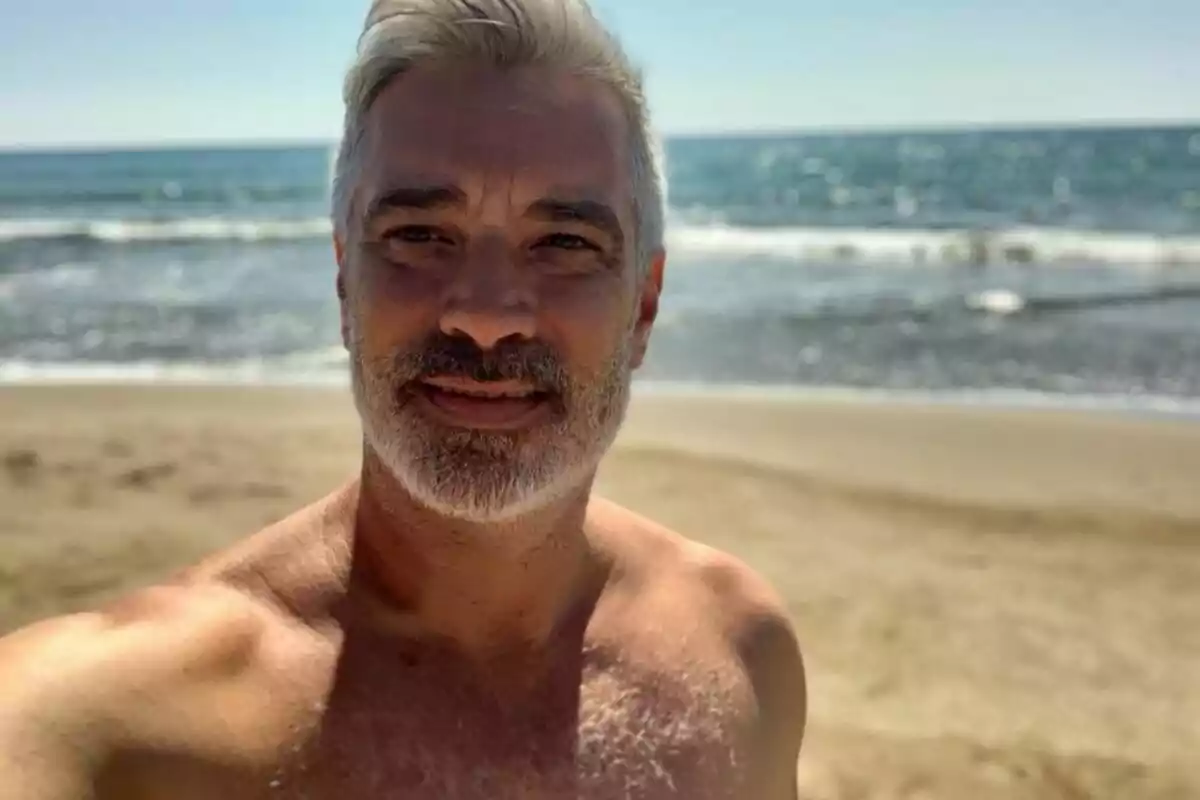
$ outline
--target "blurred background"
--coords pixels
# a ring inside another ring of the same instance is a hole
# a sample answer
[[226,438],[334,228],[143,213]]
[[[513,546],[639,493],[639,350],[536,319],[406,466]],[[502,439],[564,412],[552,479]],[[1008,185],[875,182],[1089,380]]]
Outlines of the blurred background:
[[[932,0],[904,10],[864,0],[830,11],[776,0],[751,11],[722,4],[607,2],[597,5],[646,68],[657,125],[665,135],[671,197],[670,283],[647,382],[839,387],[1044,402],[1193,407],[1200,388],[1200,135],[1197,94],[1200,66],[1189,37],[1200,16],[1192,3],[1118,4],[1101,9],[1073,0],[974,8]],[[169,375],[342,382],[344,358],[337,344],[326,203],[331,144],[340,133],[339,81],[360,25],[358,9],[339,4],[155,3],[130,0],[98,5],[15,6],[0,37],[5,113],[0,126],[0,242],[0,378],[83,375],[141,379]]]
[[[1194,749],[1200,742],[1199,501],[1200,297],[1200,6],[1189,0],[902,4],[597,0],[595,7],[646,70],[655,124],[665,138],[670,194],[668,287],[627,436],[602,477],[606,492],[744,557],[782,586],[805,640],[813,672],[814,726],[801,775],[810,797],[1200,797]],[[339,91],[366,5],[342,2],[69,0],[47,5],[6,0],[0,39],[0,630],[94,602],[148,581],[318,496],[353,468],[356,443],[334,297],[326,185],[341,118]]]

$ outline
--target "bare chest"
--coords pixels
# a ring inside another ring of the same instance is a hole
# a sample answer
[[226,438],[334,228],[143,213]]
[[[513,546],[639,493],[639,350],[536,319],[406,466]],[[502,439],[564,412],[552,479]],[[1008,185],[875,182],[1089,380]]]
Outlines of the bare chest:
[[402,679],[361,674],[336,686],[318,726],[270,779],[263,796],[292,800],[436,798],[440,800],[491,800],[549,798],[686,798],[722,800],[737,797],[740,728],[736,686],[712,673],[703,676],[642,671],[618,664],[586,665],[573,674],[550,676],[518,703],[478,690],[442,665],[433,664]]

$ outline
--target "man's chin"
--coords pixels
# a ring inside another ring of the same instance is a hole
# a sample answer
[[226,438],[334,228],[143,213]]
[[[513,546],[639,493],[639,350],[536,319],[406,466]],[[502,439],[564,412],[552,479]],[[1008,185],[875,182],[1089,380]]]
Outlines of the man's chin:
[[[596,464],[588,457],[567,459],[560,452],[532,462],[527,447],[513,442],[510,434],[459,430],[438,434],[428,431],[391,439],[390,446],[382,441],[372,445],[376,458],[415,501],[441,515],[479,523],[512,521],[550,506],[577,489],[595,469]],[[417,450],[411,448],[417,441],[424,443]]]
[[410,475],[410,480],[404,481],[415,500],[441,515],[479,524],[511,522],[552,504],[563,492],[552,483],[513,480],[498,482],[496,476],[474,476],[460,472],[449,482],[430,479],[428,475]]

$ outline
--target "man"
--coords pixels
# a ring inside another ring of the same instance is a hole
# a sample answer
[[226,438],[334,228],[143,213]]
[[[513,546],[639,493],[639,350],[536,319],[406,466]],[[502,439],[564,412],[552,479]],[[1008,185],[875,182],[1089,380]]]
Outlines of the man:
[[775,593],[740,563],[590,495],[596,466],[617,433],[655,318],[663,274],[663,198],[639,81],[615,42],[582,4],[568,0],[376,0],[346,86],[346,130],[334,180],[336,281],[364,441],[361,475],[332,495],[178,576],[95,613],[43,622],[0,641],[0,794],[5,800],[323,798],[737,798],[779,800],[796,797],[796,763],[805,711],[803,671],[795,638]]

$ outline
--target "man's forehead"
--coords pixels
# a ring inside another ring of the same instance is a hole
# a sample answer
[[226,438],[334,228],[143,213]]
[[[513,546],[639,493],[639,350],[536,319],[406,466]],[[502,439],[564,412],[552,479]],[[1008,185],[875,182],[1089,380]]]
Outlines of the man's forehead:
[[390,81],[380,92],[372,108],[372,116],[385,122],[394,112],[404,116],[420,113],[432,122],[448,116],[512,114],[512,120],[565,119],[584,119],[605,132],[625,129],[620,103],[615,92],[601,82],[550,67],[536,66],[500,68],[467,64],[454,65],[424,65],[416,67]]
[[627,123],[613,92],[596,82],[529,68],[524,70],[444,69],[416,70],[392,82],[380,95],[368,116],[365,149],[367,183],[383,186],[410,183],[461,185],[486,181],[507,181],[539,194],[614,201],[630,195]]

